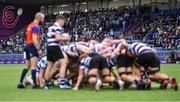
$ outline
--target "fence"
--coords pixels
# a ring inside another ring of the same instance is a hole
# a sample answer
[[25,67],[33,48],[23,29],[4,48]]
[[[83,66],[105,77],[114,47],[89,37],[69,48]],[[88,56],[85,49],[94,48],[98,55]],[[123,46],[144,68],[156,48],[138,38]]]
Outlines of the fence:
[[[0,54],[0,64],[23,64],[24,62],[24,55],[22,54]],[[167,57],[171,55],[173,53],[179,54],[180,56],[180,50],[168,51],[170,50],[159,50],[158,53],[159,58],[162,64],[163,63],[169,63],[167,61]]]
[[22,54],[0,54],[0,64],[23,64],[24,62],[24,55]]

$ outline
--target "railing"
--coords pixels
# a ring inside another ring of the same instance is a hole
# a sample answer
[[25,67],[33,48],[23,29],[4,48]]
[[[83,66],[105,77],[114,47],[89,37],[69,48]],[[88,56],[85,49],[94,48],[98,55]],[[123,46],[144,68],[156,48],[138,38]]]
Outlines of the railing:
[[172,9],[167,9],[159,10],[159,12],[156,12],[152,13],[152,16],[155,17],[160,16],[160,14],[164,12],[169,13],[173,13],[179,15],[180,15],[180,8],[176,8]]
[[[0,54],[0,64],[24,64],[24,55],[22,54]],[[159,50],[158,53],[158,55],[160,59],[161,63],[168,63],[166,58],[169,56],[171,56],[172,53],[180,54],[180,50],[168,51],[170,50]]]
[[0,64],[23,64],[24,62],[24,55],[22,54],[0,54]]

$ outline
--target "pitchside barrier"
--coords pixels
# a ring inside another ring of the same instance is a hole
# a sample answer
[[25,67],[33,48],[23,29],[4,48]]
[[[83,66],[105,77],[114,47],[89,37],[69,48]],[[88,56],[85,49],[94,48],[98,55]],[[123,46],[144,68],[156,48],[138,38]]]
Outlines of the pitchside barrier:
[[[24,55],[22,54],[0,54],[0,64],[24,64]],[[158,55],[161,62],[162,63],[169,63],[167,60],[169,56],[171,56],[172,53],[179,54],[180,54],[180,50],[171,51],[165,50],[161,51],[158,51]]]

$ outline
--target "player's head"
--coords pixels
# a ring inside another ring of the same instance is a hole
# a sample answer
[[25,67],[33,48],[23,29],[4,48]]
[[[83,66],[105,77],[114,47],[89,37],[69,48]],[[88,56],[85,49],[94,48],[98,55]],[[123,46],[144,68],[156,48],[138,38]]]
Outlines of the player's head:
[[36,21],[40,22],[44,22],[45,15],[43,13],[39,12],[37,14],[36,12],[35,19]]
[[112,43],[113,40],[109,38],[106,38],[101,42],[107,46],[112,46],[113,42]]
[[64,26],[64,24],[66,19],[63,15],[59,15],[56,17],[56,21],[60,26]]

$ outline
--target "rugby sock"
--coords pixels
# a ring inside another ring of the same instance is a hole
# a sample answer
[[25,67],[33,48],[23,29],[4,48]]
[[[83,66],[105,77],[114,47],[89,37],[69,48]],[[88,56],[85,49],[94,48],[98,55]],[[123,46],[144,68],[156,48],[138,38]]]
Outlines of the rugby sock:
[[64,84],[66,80],[66,78],[62,77],[59,78],[59,83],[62,84]]
[[36,70],[34,69],[30,71],[32,72],[31,73],[34,85],[36,86],[37,85],[36,82]]
[[136,80],[134,80],[135,85],[139,84],[138,83],[138,81]]
[[21,75],[20,82],[18,83],[22,84],[25,77],[28,71],[26,68],[24,68]]
[[49,87],[49,80],[46,80],[45,78],[45,86],[48,87]]

